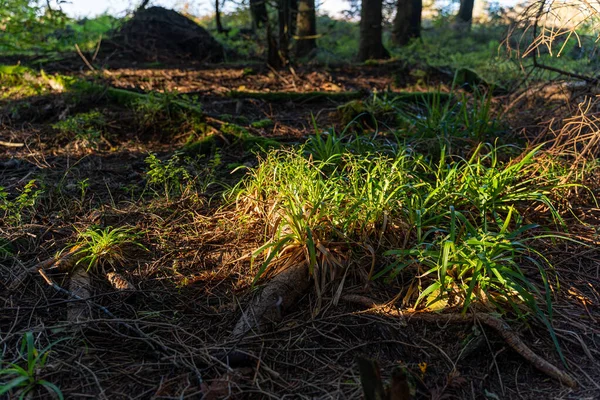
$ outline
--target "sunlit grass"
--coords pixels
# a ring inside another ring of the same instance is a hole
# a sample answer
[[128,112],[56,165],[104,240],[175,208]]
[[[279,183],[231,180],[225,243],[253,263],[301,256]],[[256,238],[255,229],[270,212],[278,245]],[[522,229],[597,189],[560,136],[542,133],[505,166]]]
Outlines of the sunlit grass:
[[[463,311],[483,307],[504,314],[509,312],[520,317],[535,315],[545,322],[552,313],[549,277],[552,265],[531,245],[542,227],[525,223],[526,213],[537,205],[545,209],[547,226],[562,226],[562,219],[549,197],[552,191],[560,187],[557,179],[541,179],[535,175],[535,160],[540,148],[533,149],[512,160],[503,155],[504,148],[489,144],[477,146],[469,159],[441,154],[436,162],[405,147],[398,147],[393,151],[356,153],[351,139],[330,135],[325,138],[320,133],[297,150],[279,150],[268,153],[233,192],[240,212],[254,214],[266,223],[264,244],[253,253],[253,260],[262,260],[256,270],[255,281],[275,267],[295,260],[307,263],[312,274],[334,277],[350,265],[361,268],[359,262],[341,263],[357,252],[356,246],[365,253],[370,252],[378,258],[379,263],[363,265],[371,279],[384,278],[390,280],[401,274],[412,283],[405,293],[415,307],[457,307]],[[537,268],[539,279],[533,279],[523,271],[525,266]]]
[[76,250],[76,254],[81,255],[77,263],[85,266],[87,270],[93,269],[99,265],[105,263],[112,266],[123,264],[127,259],[127,249],[133,247],[146,248],[139,241],[139,233],[130,227],[119,227],[115,228],[109,227],[102,229],[96,227],[92,227],[79,233],[78,239],[75,246]]

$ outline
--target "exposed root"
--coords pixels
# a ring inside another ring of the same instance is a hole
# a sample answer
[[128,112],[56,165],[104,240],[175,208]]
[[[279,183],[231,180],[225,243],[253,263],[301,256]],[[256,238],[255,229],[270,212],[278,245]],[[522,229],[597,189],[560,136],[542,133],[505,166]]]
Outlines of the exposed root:
[[91,296],[91,284],[89,275],[85,269],[79,268],[73,272],[70,278],[69,285],[70,292],[81,298],[84,301],[69,302],[67,306],[67,321],[76,324],[90,319],[91,315],[90,309],[87,303]]
[[244,312],[233,329],[233,337],[239,339],[251,331],[259,331],[269,323],[281,320],[282,313],[296,303],[299,297],[305,293],[310,284],[308,267],[304,261],[302,263],[293,265],[277,274],[263,289],[261,293],[257,296]]
[[378,304],[373,300],[367,297],[358,295],[345,295],[340,298],[344,301],[360,305],[389,316],[405,318],[409,320],[414,319],[429,322],[459,323],[470,322],[476,320],[493,329],[503,338],[508,345],[540,371],[552,378],[571,388],[576,388],[578,384],[576,380],[568,374],[556,367],[546,360],[533,352],[520,338],[517,333],[510,328],[510,326],[500,319],[489,314],[483,313],[474,313],[466,315],[458,314],[438,314],[411,312],[404,313],[391,306]]

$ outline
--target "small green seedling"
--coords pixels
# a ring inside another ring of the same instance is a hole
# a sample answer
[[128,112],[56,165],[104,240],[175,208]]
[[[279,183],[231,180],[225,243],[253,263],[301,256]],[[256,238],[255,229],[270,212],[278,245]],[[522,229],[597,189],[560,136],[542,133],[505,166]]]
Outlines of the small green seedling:
[[77,250],[77,254],[81,256],[76,264],[81,264],[85,265],[88,271],[102,262],[107,263],[111,265],[124,263],[127,259],[125,251],[128,246],[136,246],[146,250],[144,246],[138,242],[139,233],[134,232],[134,228],[128,227],[109,227],[102,229],[95,227],[91,227],[80,233],[76,244]]
[[38,186],[36,179],[29,181],[23,188],[19,195],[11,199],[5,189],[0,185],[0,219],[10,225],[18,225],[23,221],[26,210],[33,210],[39,198],[43,192],[43,190],[37,188]]
[[26,359],[26,365],[22,366],[16,363],[8,363],[7,366],[0,369],[0,379],[7,376],[8,382],[0,381],[0,397],[15,391],[19,399],[29,398],[29,394],[36,389],[37,386],[41,386],[51,394],[55,394],[60,400],[64,399],[62,392],[56,385],[40,377],[41,372],[47,364],[50,348],[65,339],[60,340],[52,343],[48,346],[41,350],[36,349],[32,332],[26,332],[22,340],[20,351],[22,357]]

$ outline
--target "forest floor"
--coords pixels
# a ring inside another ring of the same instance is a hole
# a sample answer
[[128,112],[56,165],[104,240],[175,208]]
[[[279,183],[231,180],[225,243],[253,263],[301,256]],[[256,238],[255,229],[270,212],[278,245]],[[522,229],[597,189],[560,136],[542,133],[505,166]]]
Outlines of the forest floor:
[[[307,66],[277,72],[257,64],[110,69],[102,72],[54,71],[137,93],[168,92],[157,100],[126,107],[106,90],[75,94],[57,85],[36,93],[14,90],[0,83],[0,185],[13,200],[32,179],[32,190],[40,193],[33,210],[27,204],[0,223],[0,232],[8,244],[0,264],[0,348],[5,362],[21,362],[18,349],[25,332],[33,332],[38,350],[55,342],[39,375],[56,385],[66,398],[127,399],[170,398],[310,398],[354,399],[363,396],[356,359],[359,354],[377,360],[385,381],[400,363],[416,383],[416,398],[529,399],[591,399],[600,397],[600,257],[596,235],[600,211],[593,201],[576,195],[568,199],[578,205],[563,216],[579,242],[541,243],[543,255],[551,260],[560,278],[560,289],[553,294],[553,325],[571,375],[578,381],[577,389],[566,387],[545,375],[512,349],[499,334],[471,318],[457,324],[400,317],[335,298],[331,290],[323,293],[323,307],[316,313],[317,294],[311,288],[275,323],[260,332],[250,332],[240,339],[232,336],[235,324],[258,291],[252,285],[257,270],[251,268],[251,253],[264,244],[265,221],[241,213],[221,195],[246,175],[241,167],[256,167],[260,150],[248,144],[248,136],[229,136],[224,127],[242,127],[258,144],[263,137],[288,145],[301,144],[318,129],[334,127],[340,132],[347,123],[338,107],[352,100],[399,92],[450,91],[451,78],[441,73],[414,74],[398,63],[332,67]],[[33,267],[76,243],[79,233],[95,225],[105,228],[127,226],[142,232],[138,239],[143,248],[127,249],[123,262],[99,264],[87,274],[87,299],[82,301],[57,287],[74,292],[73,273],[50,270],[46,273],[56,285],[51,287]],[[559,90],[553,100],[536,98],[542,90],[520,96],[495,97],[494,105],[518,104],[510,115],[510,133],[520,145],[549,131],[539,124],[569,109]],[[179,190],[177,194],[149,184],[147,157],[154,152],[164,167],[174,154],[192,159],[196,190]],[[532,320],[512,320],[510,325],[535,353],[565,370],[546,327]],[[355,294],[388,304],[403,291],[399,283],[369,282],[349,274],[343,294]],[[178,115],[161,100],[173,105],[180,99],[201,106],[204,120]],[[54,124],[90,111],[95,119],[63,131]],[[113,268],[132,285],[126,290],[116,290],[104,276]],[[190,147],[208,135],[218,138],[207,146]],[[48,398],[48,392],[39,387],[32,398]],[[73,318],[73,309],[85,316]],[[307,93],[303,98],[288,93]]]

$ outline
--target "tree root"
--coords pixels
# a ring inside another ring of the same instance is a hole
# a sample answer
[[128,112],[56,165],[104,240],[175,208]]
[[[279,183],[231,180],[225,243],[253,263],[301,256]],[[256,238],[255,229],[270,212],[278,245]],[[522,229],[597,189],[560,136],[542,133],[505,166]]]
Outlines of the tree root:
[[391,306],[378,304],[373,300],[367,297],[358,295],[345,295],[340,298],[347,302],[357,304],[382,313],[389,316],[418,320],[428,322],[459,323],[471,322],[475,320],[495,330],[505,341],[508,345],[541,372],[569,387],[576,388],[578,383],[572,376],[556,367],[549,362],[532,351],[520,338],[517,333],[510,328],[510,326],[500,319],[489,314],[479,312],[467,315],[459,314],[437,314],[412,312],[408,313],[404,313]]
[[82,268],[76,270],[71,274],[69,284],[69,291],[85,301],[69,302],[67,305],[67,321],[76,324],[87,321],[91,316],[90,309],[87,303],[91,296],[91,286],[90,277],[86,270]]
[[232,336],[237,339],[242,339],[249,331],[259,331],[270,323],[281,320],[282,313],[296,303],[299,297],[305,293],[310,284],[308,267],[304,261],[302,263],[293,265],[277,274],[263,289],[262,291],[245,310],[233,329]]

